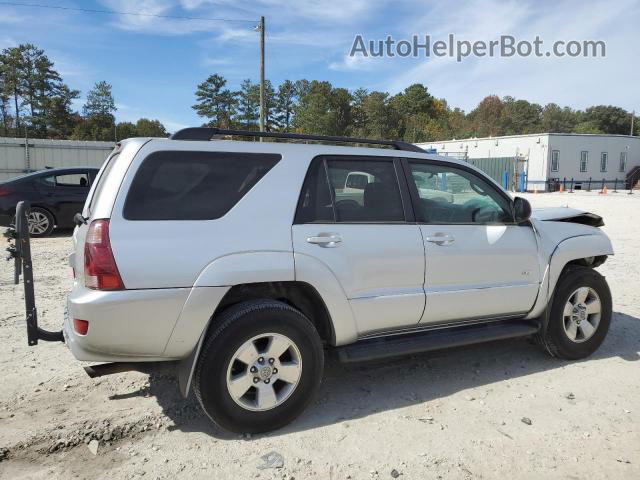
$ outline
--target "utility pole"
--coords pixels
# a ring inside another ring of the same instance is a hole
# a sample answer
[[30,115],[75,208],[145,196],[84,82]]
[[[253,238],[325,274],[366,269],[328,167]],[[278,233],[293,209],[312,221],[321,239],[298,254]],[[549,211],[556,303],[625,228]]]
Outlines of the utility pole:
[[[260,34],[260,131],[265,132],[265,121],[266,111],[265,104],[266,100],[265,85],[265,17],[261,15],[259,28]],[[262,136],[259,140],[262,141]]]
[[634,124],[635,110],[633,110],[631,116],[631,123],[630,136],[633,136],[634,134]]

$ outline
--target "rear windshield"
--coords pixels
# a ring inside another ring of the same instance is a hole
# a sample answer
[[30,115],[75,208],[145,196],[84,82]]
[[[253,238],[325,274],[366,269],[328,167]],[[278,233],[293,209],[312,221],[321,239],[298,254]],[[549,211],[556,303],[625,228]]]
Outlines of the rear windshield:
[[225,152],[162,151],[150,154],[142,163],[133,180],[126,199],[123,214],[124,218],[130,220],[208,220],[223,217],[282,157],[276,154],[264,154]]

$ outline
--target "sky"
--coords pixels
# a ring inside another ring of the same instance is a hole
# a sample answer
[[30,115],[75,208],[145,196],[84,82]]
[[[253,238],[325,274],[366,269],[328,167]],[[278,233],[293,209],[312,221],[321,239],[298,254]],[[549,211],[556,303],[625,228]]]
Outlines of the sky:
[[[311,79],[330,81],[334,86],[352,89],[360,87],[397,93],[413,83],[424,83],[435,97],[446,99],[449,105],[470,112],[485,95],[512,96],[543,104],[551,102],[579,109],[598,104],[609,104],[640,112],[640,69],[639,46],[640,3],[636,0],[554,1],[516,0],[296,0],[54,0],[15,0],[19,2],[119,12],[138,12],[159,15],[199,17],[207,20],[188,20],[3,5],[0,0],[0,49],[28,42],[43,48],[65,80],[83,95],[75,107],[80,108],[87,92],[96,81],[105,80],[113,85],[117,121],[134,121],[141,117],[158,118],[170,131],[203,123],[192,108],[196,86],[214,72],[226,78],[230,89],[237,89],[243,79],[259,80],[259,35],[254,29],[261,15],[266,17],[266,76],[276,85],[284,80]],[[389,35],[398,40],[429,34],[434,42],[453,34],[460,40],[488,42],[506,34],[530,42],[538,35],[546,47],[558,40],[603,40],[606,44],[605,58],[540,57],[466,58],[462,61],[441,57],[395,58],[349,57],[356,34],[367,40],[383,40]]]

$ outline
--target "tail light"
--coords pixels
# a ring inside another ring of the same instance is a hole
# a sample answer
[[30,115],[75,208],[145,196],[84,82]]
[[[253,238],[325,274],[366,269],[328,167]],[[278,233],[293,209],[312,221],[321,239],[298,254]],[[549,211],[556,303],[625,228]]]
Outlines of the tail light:
[[9,189],[0,187],[0,197],[2,196],[6,196],[10,194],[10,193]]
[[85,286],[92,289],[101,290],[123,290],[124,286],[117,267],[110,244],[109,233],[109,220],[105,219],[101,219],[92,221],[89,227],[85,242]]

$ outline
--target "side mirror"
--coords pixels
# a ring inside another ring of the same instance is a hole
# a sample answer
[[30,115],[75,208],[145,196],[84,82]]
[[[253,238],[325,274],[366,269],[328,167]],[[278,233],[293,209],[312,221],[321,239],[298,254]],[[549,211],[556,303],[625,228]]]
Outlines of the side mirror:
[[514,200],[514,215],[516,223],[524,222],[529,219],[531,214],[532,210],[530,203],[525,199],[521,197],[516,197]]

